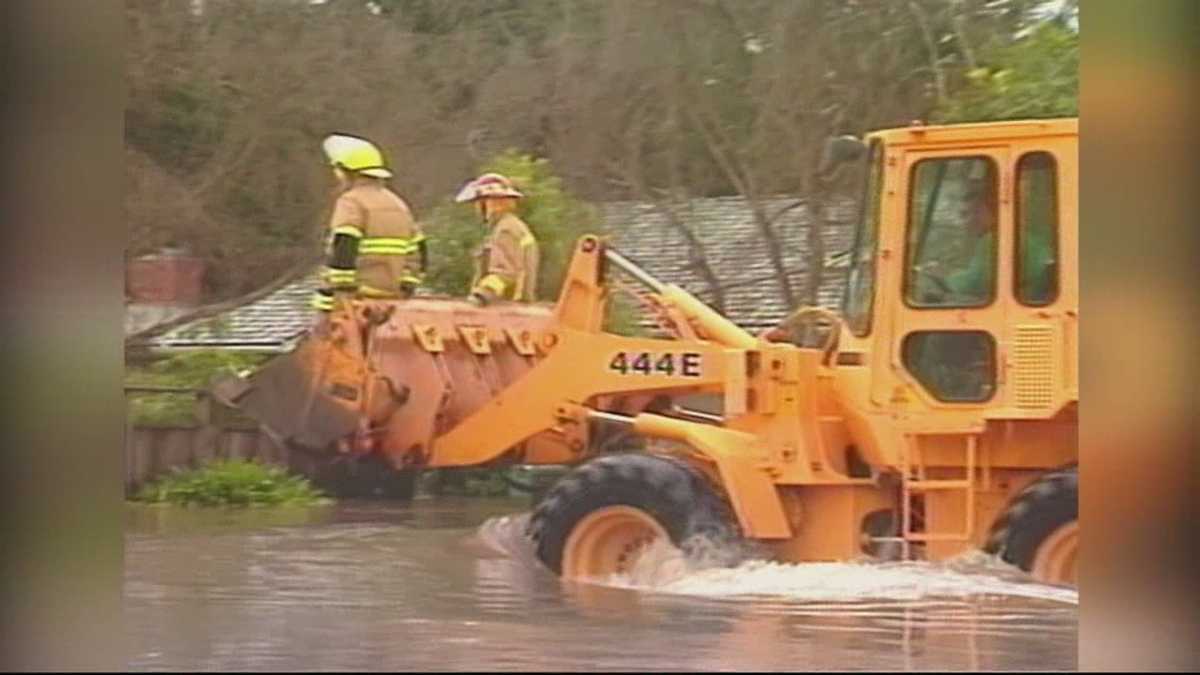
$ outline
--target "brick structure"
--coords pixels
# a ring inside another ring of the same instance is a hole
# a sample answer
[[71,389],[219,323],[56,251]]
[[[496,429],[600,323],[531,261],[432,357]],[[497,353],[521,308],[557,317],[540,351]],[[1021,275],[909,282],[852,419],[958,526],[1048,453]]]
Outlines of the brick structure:
[[155,254],[144,256],[129,262],[126,269],[126,334],[138,331],[179,316],[200,305],[203,293],[204,264],[202,260],[183,251],[167,249]]
[[202,260],[180,251],[165,250],[161,253],[140,257],[130,262],[127,268],[126,293],[130,302],[137,304],[170,304],[184,306],[197,306],[201,301],[204,270],[204,264]]

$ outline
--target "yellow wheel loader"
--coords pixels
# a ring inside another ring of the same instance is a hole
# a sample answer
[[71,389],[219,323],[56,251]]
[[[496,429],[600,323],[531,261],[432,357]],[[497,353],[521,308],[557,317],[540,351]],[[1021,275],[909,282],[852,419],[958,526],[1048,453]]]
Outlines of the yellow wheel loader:
[[[398,469],[563,464],[574,467],[542,498],[529,522],[540,560],[567,578],[598,577],[631,569],[647,545],[663,537],[685,551],[704,543],[732,552],[743,542],[780,561],[838,561],[868,556],[941,560],[981,547],[1049,583],[1075,584],[1078,545],[1077,492],[1078,328],[1077,119],[1057,119],[891,129],[829,143],[829,161],[863,163],[862,200],[839,313],[804,307],[776,330],[753,336],[675,285],[661,283],[595,235],[579,239],[556,304],[477,307],[456,300],[344,301],[296,351],[269,364],[250,378],[221,382],[218,395],[256,417],[283,442],[349,455],[378,455]],[[616,290],[631,283],[663,327],[655,337],[627,337],[603,331],[605,313]],[[827,327],[821,344],[791,341],[789,325],[816,318]]]

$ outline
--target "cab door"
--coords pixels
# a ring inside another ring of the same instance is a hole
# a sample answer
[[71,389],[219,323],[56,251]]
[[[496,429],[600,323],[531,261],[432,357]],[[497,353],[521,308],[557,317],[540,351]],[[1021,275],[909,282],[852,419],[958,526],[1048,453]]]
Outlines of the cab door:
[[1044,418],[1054,415],[1066,402],[1079,398],[1076,362],[1078,326],[1077,247],[1077,220],[1076,145],[1071,138],[1043,138],[1013,146],[1014,204],[1013,241],[1006,255],[1012,259],[1005,291],[1009,317],[1005,409],[996,413],[1007,418]]
[[[969,426],[981,417],[981,411],[1000,400],[1003,381],[1005,307],[1000,288],[1003,252],[1010,249],[1012,213],[1009,150],[1004,146],[952,150],[907,149],[900,158],[902,202],[891,213],[904,226],[893,229],[888,252],[895,262],[886,292],[897,300],[889,304],[889,368],[878,375],[875,398],[892,409],[961,412],[963,422]],[[957,416],[949,413],[942,418],[948,422]]]

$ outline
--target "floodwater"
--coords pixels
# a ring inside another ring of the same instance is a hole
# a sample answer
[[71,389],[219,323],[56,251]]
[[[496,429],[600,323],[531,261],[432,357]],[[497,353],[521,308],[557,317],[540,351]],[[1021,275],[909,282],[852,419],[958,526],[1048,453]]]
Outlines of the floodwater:
[[1074,591],[1035,584],[1016,571],[975,555],[945,566],[920,563],[783,565],[752,561],[732,570],[677,570],[668,564],[595,584],[566,584],[539,566],[522,534],[527,500],[436,499],[404,505],[364,502],[300,511],[256,510],[229,513],[130,507],[126,539],[125,613],[132,670],[413,671],[909,670],[1077,670],[1078,598]]

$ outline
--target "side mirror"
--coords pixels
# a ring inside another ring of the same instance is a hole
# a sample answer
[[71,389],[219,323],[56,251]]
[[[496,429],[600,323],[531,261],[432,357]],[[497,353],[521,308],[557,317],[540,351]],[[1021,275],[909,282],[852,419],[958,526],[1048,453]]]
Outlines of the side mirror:
[[867,144],[857,137],[850,135],[845,135],[829,138],[826,142],[821,160],[821,172],[830,172],[839,165],[862,157],[867,149]]

